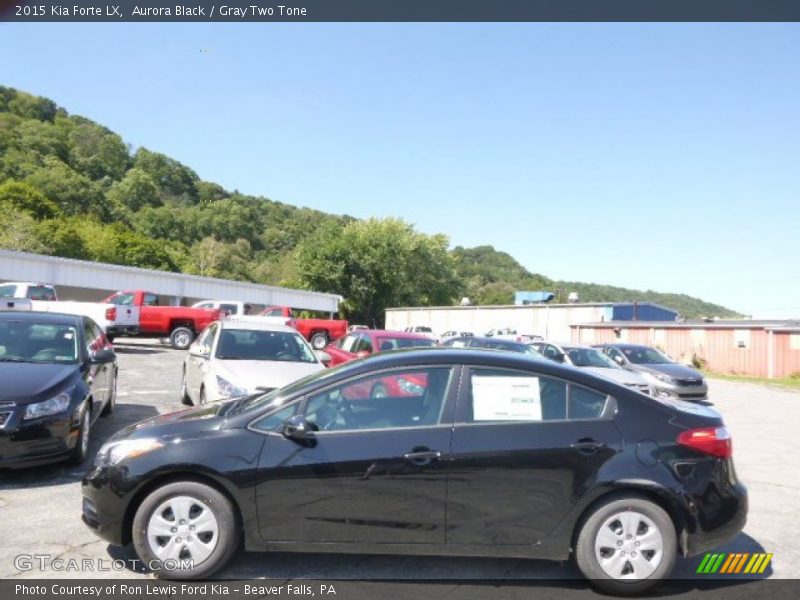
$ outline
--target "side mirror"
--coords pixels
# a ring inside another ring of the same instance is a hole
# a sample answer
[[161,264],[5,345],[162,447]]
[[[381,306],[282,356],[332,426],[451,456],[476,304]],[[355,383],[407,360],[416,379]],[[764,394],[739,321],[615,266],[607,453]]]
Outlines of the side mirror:
[[613,359],[617,364],[622,365],[624,364],[623,358],[621,356],[617,355],[616,354],[613,358]]
[[91,353],[90,358],[91,362],[97,364],[103,364],[114,361],[115,354],[113,350],[108,348],[104,348],[97,351]]
[[364,358],[365,357],[370,356],[371,352],[367,350],[361,350],[357,352],[356,353],[356,357],[360,358]]
[[313,430],[303,415],[294,415],[285,421],[282,427],[282,432],[285,437],[298,441],[302,441],[314,438],[314,432]]
[[319,361],[327,366],[331,362],[332,358],[327,352],[320,350],[315,350],[315,355]]
[[564,363],[565,361],[565,354],[563,353],[558,353],[554,355],[554,360],[559,363]]
[[189,354],[193,356],[206,358],[208,355],[210,350],[208,347],[200,345],[192,345],[189,349]]

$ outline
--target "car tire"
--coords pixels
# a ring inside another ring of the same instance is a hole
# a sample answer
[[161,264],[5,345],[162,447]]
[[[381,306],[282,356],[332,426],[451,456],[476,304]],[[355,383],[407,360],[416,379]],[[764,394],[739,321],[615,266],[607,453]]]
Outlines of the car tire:
[[114,373],[113,380],[110,387],[109,396],[103,409],[100,415],[102,417],[106,417],[110,415],[114,412],[116,403],[117,391],[117,381],[118,373],[115,369]]
[[195,339],[195,333],[191,328],[183,326],[178,326],[171,331],[170,336],[170,343],[173,348],[181,350],[187,349]]
[[89,447],[91,431],[91,406],[87,405],[79,425],[79,434],[75,446],[72,450],[68,459],[71,464],[76,465],[80,465],[87,458]]
[[310,341],[311,346],[315,350],[321,350],[325,348],[329,343],[329,338],[325,332],[316,332],[311,336]]
[[601,503],[584,519],[579,527],[575,551],[575,559],[578,567],[585,577],[599,590],[616,595],[634,595],[649,589],[668,576],[674,566],[677,550],[677,539],[675,526],[669,515],[658,505],[640,496],[615,496]]
[[[159,578],[182,579],[205,579],[228,563],[239,547],[240,533],[233,505],[222,493],[207,485],[192,481],[182,481],[167,484],[155,489],[143,501],[136,511],[133,521],[132,540],[138,556]],[[175,563],[191,559],[195,564],[190,568]],[[203,531],[194,530],[193,521],[202,524]]]
[[186,380],[186,375],[185,368],[182,375],[181,386],[181,404],[192,407],[193,403],[189,395]]

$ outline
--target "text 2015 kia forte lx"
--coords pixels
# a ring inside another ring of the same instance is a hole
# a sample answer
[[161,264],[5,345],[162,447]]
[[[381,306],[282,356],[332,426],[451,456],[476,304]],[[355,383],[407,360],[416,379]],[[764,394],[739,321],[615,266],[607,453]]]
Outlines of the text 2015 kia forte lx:
[[[731,440],[719,414],[703,406],[660,401],[572,368],[511,353],[444,348],[385,353],[319,373],[263,396],[212,404],[152,419],[124,429],[102,448],[83,482],[83,520],[112,544],[133,543],[140,558],[165,577],[207,577],[225,564],[243,539],[246,549],[532,557],[562,560],[573,554],[581,571],[600,588],[618,593],[637,593],[669,575],[677,554],[693,555],[717,546],[742,530],[747,512],[746,489],[737,479],[731,456]],[[392,396],[374,391],[394,389]]]

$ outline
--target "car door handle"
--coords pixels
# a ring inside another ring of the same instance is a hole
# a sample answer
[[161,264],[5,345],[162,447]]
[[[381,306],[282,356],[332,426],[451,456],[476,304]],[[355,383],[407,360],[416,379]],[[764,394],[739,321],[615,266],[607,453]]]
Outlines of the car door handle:
[[603,449],[607,448],[607,444],[603,442],[599,442],[589,438],[581,438],[575,443],[571,444],[571,448],[572,448],[583,454],[593,454]]
[[441,458],[442,454],[440,451],[424,450],[417,451],[412,451],[404,454],[403,458],[417,465],[425,465]]

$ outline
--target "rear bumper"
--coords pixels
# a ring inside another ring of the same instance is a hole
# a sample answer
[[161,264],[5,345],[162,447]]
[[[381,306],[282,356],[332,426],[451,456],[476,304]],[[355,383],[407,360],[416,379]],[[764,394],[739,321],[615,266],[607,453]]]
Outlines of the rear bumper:
[[686,556],[693,556],[716,548],[735,538],[743,529],[746,523],[749,504],[747,491],[744,485],[737,482],[723,491],[710,490],[708,495],[701,499],[695,499],[692,505],[695,510],[695,531],[687,532],[683,551]]

